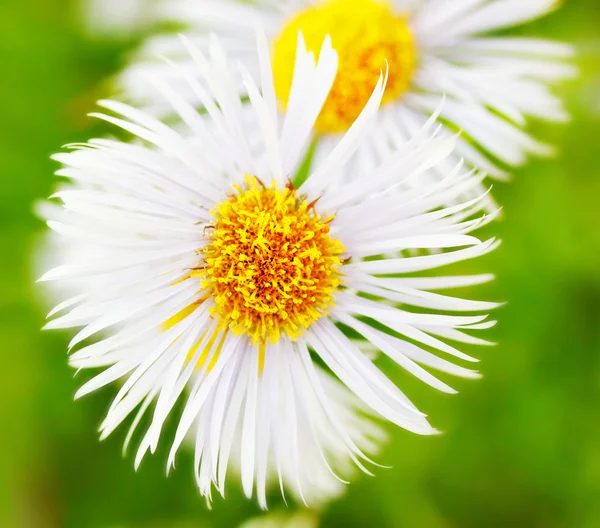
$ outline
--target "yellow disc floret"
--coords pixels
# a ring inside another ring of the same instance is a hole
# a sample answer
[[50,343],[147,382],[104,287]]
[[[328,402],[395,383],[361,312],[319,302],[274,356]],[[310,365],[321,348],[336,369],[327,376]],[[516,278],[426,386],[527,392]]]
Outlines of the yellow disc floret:
[[340,283],[341,256],[345,251],[340,242],[330,236],[330,223],[334,217],[323,218],[316,213],[314,207],[290,185],[280,190],[275,183],[270,187],[264,187],[257,178],[247,176],[245,185],[235,187],[236,192],[212,211],[215,229],[206,230],[211,242],[201,251],[205,266],[196,273],[202,278],[202,287],[209,291],[215,303],[213,314],[227,328],[239,335],[249,335],[254,343],[276,342],[282,333],[294,339],[305,329],[329,311],[334,302],[334,294]]
[[389,67],[389,76],[383,103],[395,100],[407,91],[416,66],[416,54],[414,38],[405,16],[395,14],[386,0],[325,0],[302,11],[286,25],[274,43],[273,66],[276,93],[283,106],[287,105],[294,72],[295,57],[299,30],[303,35],[308,49],[317,55],[327,35],[331,36],[333,47],[339,54],[339,66],[337,76],[328,99],[315,125],[320,132],[335,133],[347,130],[359,115],[373,92],[382,71],[386,72],[386,60]]

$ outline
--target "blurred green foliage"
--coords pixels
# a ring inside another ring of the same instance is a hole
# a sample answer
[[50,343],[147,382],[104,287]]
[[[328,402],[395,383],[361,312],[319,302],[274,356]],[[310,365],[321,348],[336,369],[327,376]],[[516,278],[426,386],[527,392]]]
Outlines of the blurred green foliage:
[[[445,434],[424,439],[396,429],[379,460],[394,469],[377,469],[377,478],[361,477],[324,514],[322,527],[432,528],[519,527],[536,528],[596,528],[600,526],[600,139],[600,21],[598,0],[571,0],[557,13],[527,28],[526,32],[576,43],[580,51],[581,78],[561,88],[574,120],[568,127],[534,124],[537,133],[554,141],[562,151],[556,160],[536,161],[516,172],[513,183],[495,185],[495,195],[504,208],[504,219],[487,229],[506,241],[496,253],[458,270],[496,272],[498,280],[476,296],[510,301],[498,314],[501,323],[491,333],[501,346],[477,351],[485,378],[479,382],[455,381],[462,394],[453,397],[435,393],[388,365],[384,365]],[[45,312],[33,282],[40,264],[34,264],[45,227],[32,214],[32,203],[51,194],[55,165],[48,156],[66,143],[83,140],[103,130],[85,116],[97,98],[109,92],[104,80],[118,69],[135,40],[119,41],[87,37],[79,18],[80,6],[69,0],[0,0],[0,166],[3,170],[0,197],[0,333],[2,343],[0,465],[0,526],[8,528],[229,528],[258,513],[254,503],[243,500],[237,486],[232,486],[228,500],[218,500],[210,513],[194,487],[189,454],[180,457],[177,471],[165,479],[164,451],[145,462],[136,474],[130,457],[120,456],[124,431],[100,444],[96,430],[114,392],[108,389],[75,403],[71,399],[85,372],[76,378],[66,362],[66,335],[41,333]],[[274,507],[281,508],[281,499],[273,498]]]

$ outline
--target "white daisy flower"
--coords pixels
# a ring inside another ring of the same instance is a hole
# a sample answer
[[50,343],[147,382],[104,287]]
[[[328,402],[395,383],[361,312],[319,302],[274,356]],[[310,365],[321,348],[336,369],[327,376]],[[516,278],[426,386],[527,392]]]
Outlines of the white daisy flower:
[[[573,55],[571,46],[546,40],[498,35],[498,31],[530,21],[552,11],[559,3],[555,0],[258,0],[247,2],[231,0],[162,0],[154,17],[179,24],[194,32],[192,39],[201,49],[206,49],[209,32],[219,35],[231,57],[239,59],[255,74],[259,66],[252,52],[254,27],[265,28],[272,51],[275,90],[281,108],[288,108],[298,30],[303,31],[308,49],[316,53],[328,34],[339,56],[340,67],[330,95],[315,125],[318,135],[317,160],[328,155],[362,110],[378,80],[380,71],[389,65],[389,75],[377,126],[357,151],[357,165],[372,169],[392,150],[410,140],[436,109],[443,93],[448,99],[440,115],[448,131],[463,131],[463,137],[457,141],[456,153],[493,176],[504,177],[506,167],[523,165],[530,154],[546,156],[554,150],[523,131],[528,118],[565,122],[568,117],[561,103],[550,91],[552,84],[575,75],[575,68],[566,60]],[[173,71],[163,63],[145,60],[160,54],[170,58],[194,76],[194,64],[183,54],[174,34],[151,38],[121,80],[125,92],[135,101],[143,103],[155,114],[165,111],[164,102],[139,75],[140,71],[170,79],[174,78]],[[182,92],[194,105],[201,105],[201,101],[181,83]],[[361,176],[350,171],[348,178]]]
[[313,168],[303,184],[292,184],[336,75],[338,58],[327,38],[317,61],[300,36],[293,86],[285,119],[278,118],[267,39],[259,34],[259,84],[244,69],[240,70],[257,126],[247,124],[236,88],[238,80],[216,38],[212,40],[208,56],[184,40],[197,70],[193,75],[174,66],[207,110],[205,117],[159,78],[148,79],[189,128],[184,136],[145,112],[112,100],[100,103],[114,115],[95,114],[138,138],[136,144],[97,139],[54,157],[65,166],[56,173],[73,183],[55,194],[64,209],[47,223],[62,237],[62,264],[41,277],[45,281],[58,281],[70,295],[52,311],[48,328],[81,328],[70,343],[72,365],[78,369],[107,368],[80,389],[78,397],[119,380],[123,383],[100,429],[105,438],[138,408],[133,430],[148,407],[155,409],[136,456],[136,465],[158,446],[164,424],[185,389],[189,388],[168,459],[171,468],[180,445],[194,428],[196,476],[201,493],[210,499],[212,486],[223,494],[231,455],[238,445],[242,485],[247,497],[256,492],[261,506],[266,507],[265,487],[269,474],[303,498],[309,471],[317,463],[333,475],[348,459],[363,470],[377,433],[364,425],[370,420],[315,363],[316,357],[376,416],[420,435],[436,433],[425,417],[361,350],[374,347],[432,387],[451,394],[456,391],[422,367],[474,378],[479,374],[435,355],[435,351],[467,362],[475,361],[448,342],[485,343],[465,332],[491,327],[485,316],[453,312],[486,312],[495,304],[458,299],[432,291],[484,283],[490,276],[417,278],[413,274],[487,254],[497,245],[493,239],[483,242],[468,233],[493,218],[481,214],[483,196],[453,206],[458,196],[480,185],[481,175],[463,171],[461,162],[439,182],[410,189],[404,185],[445,160],[453,152],[454,140],[435,136],[435,115],[405,147],[351,185],[339,184],[359,145],[373,132],[386,81],[381,76],[362,113],[325,160]]

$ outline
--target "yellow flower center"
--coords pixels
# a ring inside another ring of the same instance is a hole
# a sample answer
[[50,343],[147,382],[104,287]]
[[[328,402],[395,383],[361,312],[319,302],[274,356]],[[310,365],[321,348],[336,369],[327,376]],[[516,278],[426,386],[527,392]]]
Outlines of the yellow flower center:
[[287,106],[293,77],[298,34],[301,30],[308,50],[318,55],[326,35],[330,35],[333,46],[339,56],[339,66],[337,76],[328,99],[316,123],[317,130],[324,133],[334,133],[346,131],[357,118],[373,92],[382,71],[386,71],[386,60],[389,67],[389,76],[383,103],[397,99],[407,91],[416,66],[416,53],[414,37],[405,16],[395,14],[388,2],[375,0],[326,0],[301,12],[286,25],[274,43],[273,66],[276,93],[283,106]]
[[208,290],[215,302],[212,314],[222,322],[221,327],[230,329],[236,334],[250,336],[255,343],[277,342],[282,332],[294,339],[314,322],[327,313],[334,303],[334,294],[340,283],[341,256],[345,251],[341,243],[330,236],[330,223],[334,217],[321,218],[313,206],[290,185],[282,190],[275,185],[266,188],[256,177],[246,177],[245,186],[235,186],[236,192],[212,211],[215,221],[210,232],[210,243],[201,252],[206,266],[194,273],[202,278],[202,287]]

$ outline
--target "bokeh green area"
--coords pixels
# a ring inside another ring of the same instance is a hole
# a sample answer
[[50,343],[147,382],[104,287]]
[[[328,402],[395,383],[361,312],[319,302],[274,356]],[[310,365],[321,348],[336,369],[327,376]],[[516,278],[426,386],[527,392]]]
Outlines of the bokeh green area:
[[[346,494],[323,512],[322,527],[473,528],[477,527],[600,528],[600,128],[600,5],[597,0],[570,0],[559,12],[526,28],[529,33],[574,42],[580,51],[581,77],[560,88],[574,119],[567,127],[532,124],[536,132],[560,146],[557,159],[536,161],[517,171],[511,184],[496,184],[494,193],[504,208],[504,218],[486,230],[505,241],[494,254],[451,271],[494,272],[498,280],[472,295],[509,302],[496,313],[501,324],[489,333],[500,346],[470,351],[481,358],[482,381],[451,381],[461,391],[457,397],[435,393],[383,361],[382,365],[445,434],[427,439],[390,429],[391,440],[377,460],[394,468],[376,470],[376,478],[361,476],[348,489]],[[211,513],[198,495],[191,470],[191,455],[181,454],[176,472],[165,478],[165,446],[135,474],[132,456],[120,456],[125,430],[100,443],[96,431],[116,389],[107,389],[74,403],[74,392],[89,373],[75,374],[67,365],[67,334],[39,332],[44,322],[44,305],[33,279],[42,267],[39,248],[45,229],[32,213],[32,203],[52,193],[54,164],[48,156],[65,144],[104,132],[84,114],[93,109],[93,101],[109,92],[105,79],[119,69],[135,38],[117,41],[87,34],[80,20],[80,5],[67,0],[0,0],[0,332],[2,361],[0,367],[0,526],[8,528],[229,528],[258,513],[255,504],[242,498],[236,483],[230,487],[228,500],[217,499]],[[280,498],[273,496],[273,509],[283,508]]]

